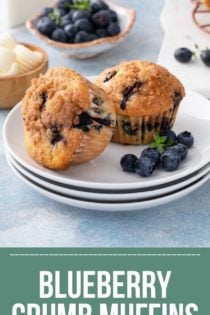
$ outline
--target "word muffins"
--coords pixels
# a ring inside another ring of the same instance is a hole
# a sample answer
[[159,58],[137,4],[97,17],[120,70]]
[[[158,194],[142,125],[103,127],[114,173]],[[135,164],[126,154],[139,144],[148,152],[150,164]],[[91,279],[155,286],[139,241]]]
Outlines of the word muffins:
[[72,70],[64,68],[56,68],[48,71],[45,75],[41,75],[38,79],[33,79],[31,87],[27,90],[22,107],[22,113],[24,125],[24,133],[26,146],[31,157],[36,161],[45,167],[52,169],[66,169],[70,164],[86,162],[95,158],[106,148],[111,139],[115,125],[116,117],[113,103],[103,90],[94,85]]
[[101,73],[96,80],[95,84],[104,89],[109,94],[113,101],[115,107],[117,118],[116,126],[112,140],[119,143],[126,144],[147,144],[151,142],[155,133],[160,133],[171,128],[174,124],[179,105],[185,94],[184,88],[180,82],[176,77],[169,73],[169,71],[162,67],[153,63],[140,61],[131,61],[122,63]]

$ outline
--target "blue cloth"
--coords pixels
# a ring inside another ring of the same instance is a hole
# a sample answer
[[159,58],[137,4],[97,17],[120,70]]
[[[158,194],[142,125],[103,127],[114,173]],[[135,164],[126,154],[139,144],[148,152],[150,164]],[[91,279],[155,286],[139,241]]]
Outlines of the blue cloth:
[[[108,247],[159,247],[210,246],[210,181],[188,196],[169,204],[137,212],[117,213],[105,213],[82,210],[60,204],[46,198],[35,192],[17,178],[8,167],[4,154],[2,137],[0,134],[0,246],[30,246],[85,247],[89,246]],[[85,75],[96,75],[105,68],[129,59],[140,59],[156,61],[163,37],[160,27],[159,17],[163,4],[163,0],[120,0],[119,3],[136,8],[138,15],[137,23],[129,37],[117,47],[93,59],[80,61],[68,58],[50,48],[31,36],[27,30],[23,27],[13,30],[17,39],[24,42],[30,42],[42,46],[50,55],[50,66],[62,65],[71,67]],[[0,126],[1,128],[8,111],[0,110]]]

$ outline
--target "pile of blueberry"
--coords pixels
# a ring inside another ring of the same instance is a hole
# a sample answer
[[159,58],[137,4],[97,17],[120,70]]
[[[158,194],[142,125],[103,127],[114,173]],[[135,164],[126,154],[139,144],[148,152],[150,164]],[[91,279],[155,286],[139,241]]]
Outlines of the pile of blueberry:
[[115,36],[121,32],[118,15],[115,11],[111,10],[109,6],[102,0],[59,0],[59,1],[54,8],[50,7],[44,8],[37,22],[37,29],[43,34],[56,41],[67,43],[80,43],[92,41],[101,38]]
[[191,133],[187,131],[185,131],[177,135],[171,130],[167,130],[165,133],[160,135],[156,134],[154,137],[154,141],[144,150],[139,158],[133,154],[127,154],[122,157],[120,163],[123,171],[131,173],[136,173],[142,177],[146,177],[150,176],[157,167],[161,166],[164,170],[169,172],[177,170],[181,162],[186,158],[188,153],[188,149],[192,147],[194,143],[194,139]]
[[[174,54],[174,58],[175,56],[176,60],[182,63],[188,63],[193,59],[191,58],[196,57],[196,53],[191,50],[190,49],[185,47],[177,48]],[[205,66],[210,67],[210,49],[206,48],[206,49],[200,51],[200,56],[201,60],[204,64]],[[197,45],[195,45],[196,49],[200,50],[199,49]]]

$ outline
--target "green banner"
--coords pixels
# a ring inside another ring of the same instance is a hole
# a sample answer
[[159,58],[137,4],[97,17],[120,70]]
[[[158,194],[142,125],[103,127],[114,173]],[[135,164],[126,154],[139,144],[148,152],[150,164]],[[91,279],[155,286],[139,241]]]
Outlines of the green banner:
[[118,315],[188,315],[195,314],[210,315],[210,249],[106,249],[39,249],[17,249],[0,249],[0,256],[1,267],[0,272],[0,315],[7,315]]

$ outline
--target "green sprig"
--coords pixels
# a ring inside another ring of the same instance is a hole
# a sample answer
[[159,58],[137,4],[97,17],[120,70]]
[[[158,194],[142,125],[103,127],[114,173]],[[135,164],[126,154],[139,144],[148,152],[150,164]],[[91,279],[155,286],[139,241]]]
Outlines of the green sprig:
[[80,11],[85,10],[91,12],[91,5],[90,0],[78,0],[73,4],[66,4],[66,8],[78,10],[82,10]]
[[169,137],[165,136],[162,136],[156,133],[153,138],[153,142],[149,145],[149,148],[152,148],[157,150],[161,153],[163,153],[166,147],[171,146],[175,143],[171,140],[167,138]]
[[59,13],[55,8],[50,14],[49,12],[49,17],[50,17],[52,21],[54,21],[56,25],[60,25],[61,21],[61,17]]
[[149,145],[150,148],[157,149],[161,154],[164,150],[166,145],[167,137],[165,136],[160,136],[159,134],[155,134],[153,138],[153,142]]

